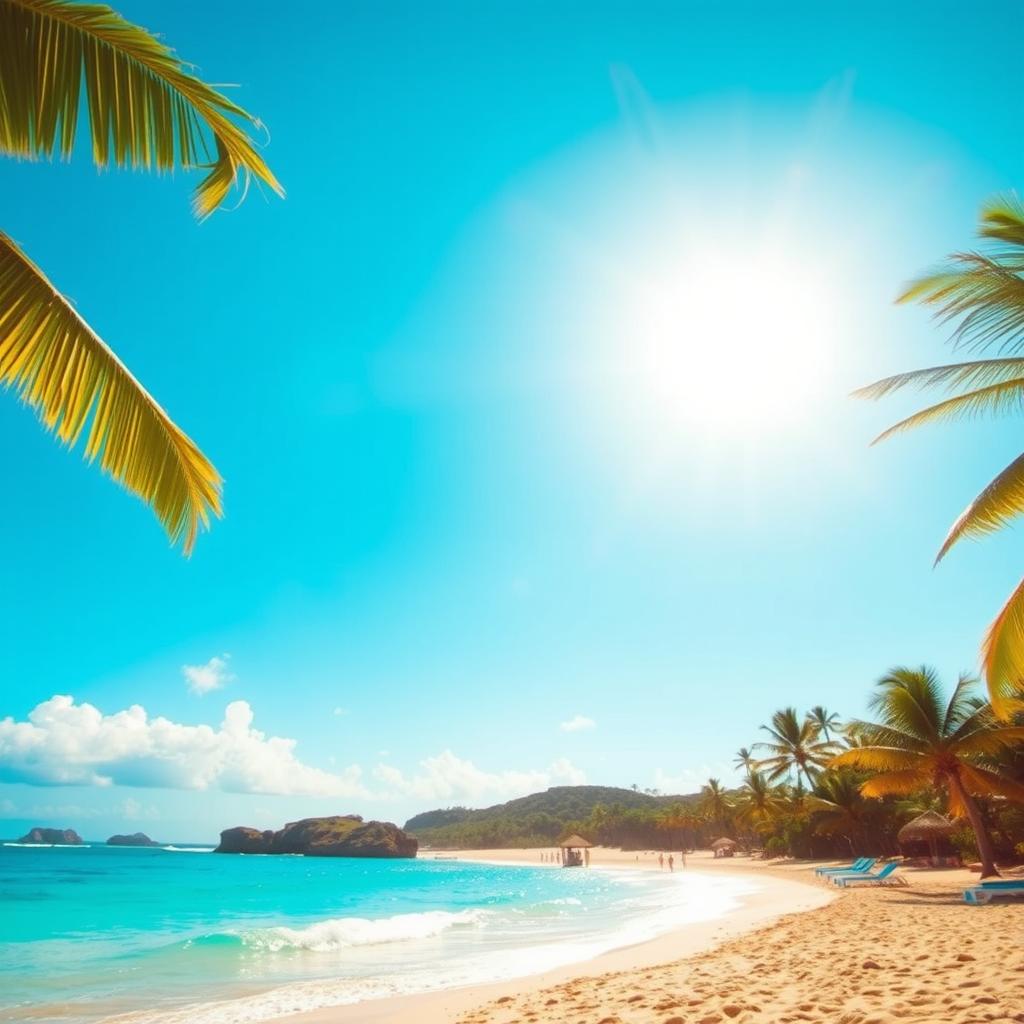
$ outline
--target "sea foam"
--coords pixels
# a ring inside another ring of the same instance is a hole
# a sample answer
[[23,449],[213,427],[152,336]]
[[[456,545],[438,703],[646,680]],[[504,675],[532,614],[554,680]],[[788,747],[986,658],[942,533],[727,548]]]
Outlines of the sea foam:
[[354,947],[397,942],[434,937],[454,927],[480,926],[488,915],[486,911],[475,909],[458,912],[434,911],[397,915],[377,920],[355,917],[327,919],[302,928],[295,928],[282,926],[249,930],[238,934],[243,944],[251,950],[271,952],[292,949],[316,952],[331,952]]

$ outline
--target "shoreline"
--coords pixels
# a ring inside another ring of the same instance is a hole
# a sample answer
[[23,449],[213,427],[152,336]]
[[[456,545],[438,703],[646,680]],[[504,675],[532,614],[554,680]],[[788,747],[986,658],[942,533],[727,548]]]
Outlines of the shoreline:
[[[271,1019],[270,1024],[404,1024],[413,1019],[419,1024],[443,1024],[487,1003],[528,997],[551,987],[577,981],[592,981],[613,973],[636,972],[711,952],[723,944],[771,925],[783,918],[826,907],[838,895],[813,881],[813,875],[806,869],[789,870],[739,858],[714,859],[705,850],[687,857],[687,868],[680,867],[676,874],[726,875],[749,879],[757,886],[755,891],[740,897],[741,905],[721,916],[680,926],[653,938],[547,971],[496,981],[307,1010]],[[431,850],[421,859],[455,859],[468,862],[574,870],[618,871],[623,870],[660,871],[656,853],[597,848],[592,853],[590,868],[568,869],[540,861],[540,849]]]

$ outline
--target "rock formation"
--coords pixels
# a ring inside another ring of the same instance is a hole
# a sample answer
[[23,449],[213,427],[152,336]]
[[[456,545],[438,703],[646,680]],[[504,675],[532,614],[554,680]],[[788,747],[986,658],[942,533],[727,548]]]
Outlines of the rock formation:
[[84,842],[74,830],[64,830],[49,828],[35,827],[28,833],[20,838],[17,842],[30,844],[53,845],[57,844],[64,845],[80,845]]
[[161,845],[143,833],[138,832],[130,835],[113,835],[107,839],[106,844],[113,846],[154,847]]
[[358,815],[305,819],[287,824],[279,831],[261,831],[245,827],[227,829],[221,833],[221,841],[215,852],[229,853],[299,854],[309,856],[412,858],[416,856],[419,841],[390,822],[364,822]]

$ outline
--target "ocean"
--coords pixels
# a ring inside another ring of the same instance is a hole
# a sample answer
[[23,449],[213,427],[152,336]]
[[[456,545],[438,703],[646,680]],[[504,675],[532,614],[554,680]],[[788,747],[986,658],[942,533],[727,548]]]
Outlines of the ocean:
[[96,844],[80,847],[29,847],[8,843],[0,847],[0,1020],[97,1022],[121,1015],[123,1024],[242,1024],[301,1010],[521,976],[584,960],[609,950],[641,942],[690,922],[718,917],[737,907],[752,883],[736,878],[637,871],[491,865],[454,860],[381,860],[222,855],[200,847],[120,848]]

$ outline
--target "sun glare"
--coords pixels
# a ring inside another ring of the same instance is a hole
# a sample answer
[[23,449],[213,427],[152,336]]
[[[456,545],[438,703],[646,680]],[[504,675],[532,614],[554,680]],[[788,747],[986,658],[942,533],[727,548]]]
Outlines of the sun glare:
[[821,389],[831,343],[830,306],[826,287],[818,274],[782,253],[767,251],[754,256],[693,259],[666,272],[647,276],[629,289],[615,333],[620,351],[618,382],[632,413],[660,432],[745,438],[782,429],[806,418]]

